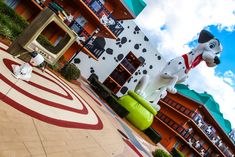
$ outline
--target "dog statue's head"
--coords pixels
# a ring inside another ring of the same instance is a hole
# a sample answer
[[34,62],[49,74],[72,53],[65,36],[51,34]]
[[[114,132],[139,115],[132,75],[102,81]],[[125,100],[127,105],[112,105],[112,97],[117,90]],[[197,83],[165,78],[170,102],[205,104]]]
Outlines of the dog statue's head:
[[199,45],[198,45],[203,53],[202,54],[202,59],[206,62],[207,66],[212,67],[218,65],[220,62],[219,55],[222,51],[222,45],[221,45],[219,40],[214,37],[211,33],[206,30],[202,30],[200,33],[198,41]]

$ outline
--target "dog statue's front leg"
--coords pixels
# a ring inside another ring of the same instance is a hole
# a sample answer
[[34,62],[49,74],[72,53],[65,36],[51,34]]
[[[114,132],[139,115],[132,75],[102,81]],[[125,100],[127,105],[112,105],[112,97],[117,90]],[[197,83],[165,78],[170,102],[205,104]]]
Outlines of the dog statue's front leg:
[[167,88],[167,91],[173,94],[175,94],[177,92],[177,88],[176,90],[175,86],[178,80],[178,76],[174,75],[173,75],[171,80],[170,80],[169,84]]
[[175,94],[177,91],[175,87],[174,87],[178,80],[178,76],[176,75],[170,75],[170,74],[166,72],[162,72],[160,76],[164,79],[170,79],[170,81],[166,87],[168,92],[173,93],[171,94]]
[[139,81],[137,85],[136,86],[134,91],[138,94],[144,98],[146,97],[146,93],[144,91],[146,88],[149,82],[149,77],[150,79],[149,75],[144,75]]

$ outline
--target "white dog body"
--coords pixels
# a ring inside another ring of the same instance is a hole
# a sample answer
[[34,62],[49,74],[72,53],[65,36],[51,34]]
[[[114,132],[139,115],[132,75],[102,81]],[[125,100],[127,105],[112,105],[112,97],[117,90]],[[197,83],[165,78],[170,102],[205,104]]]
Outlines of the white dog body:
[[[218,39],[214,38],[212,34],[205,30],[202,30],[199,36],[198,43],[200,44],[190,52],[183,55],[179,57],[177,57],[166,63],[165,67],[160,72],[159,76],[150,79],[150,76],[146,76],[146,75],[141,78],[134,91],[146,99],[150,102],[156,104],[160,98],[164,98],[167,94],[167,91],[174,94],[178,91],[176,89],[174,86],[178,83],[185,81],[188,76],[189,71],[203,61],[205,61],[208,67],[212,67],[215,66],[220,63],[220,61],[217,55],[222,51],[222,47]],[[160,84],[164,84],[163,86],[159,86],[159,78],[165,80],[165,82]]]

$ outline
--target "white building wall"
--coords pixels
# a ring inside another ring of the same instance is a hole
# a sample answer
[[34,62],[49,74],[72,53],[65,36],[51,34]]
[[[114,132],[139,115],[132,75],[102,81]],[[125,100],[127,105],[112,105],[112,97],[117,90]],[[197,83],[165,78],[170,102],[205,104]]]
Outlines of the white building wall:
[[106,43],[104,48],[105,52],[100,56],[98,62],[83,53],[79,53],[76,58],[79,58],[80,62],[79,64],[76,64],[81,71],[83,77],[87,78],[93,73],[97,74],[101,83],[105,81],[105,80],[122,60],[130,51],[138,58],[141,56],[145,59],[145,63],[140,67],[136,71],[128,82],[126,82],[122,88],[117,94],[119,96],[123,95],[129,89],[133,90],[135,87],[138,81],[144,74],[148,74],[151,76],[156,76],[159,72],[165,63],[165,61],[157,50],[149,41],[148,39],[135,23],[133,20],[129,20],[125,21],[121,21],[124,28],[124,30],[119,36],[117,40],[105,38]]

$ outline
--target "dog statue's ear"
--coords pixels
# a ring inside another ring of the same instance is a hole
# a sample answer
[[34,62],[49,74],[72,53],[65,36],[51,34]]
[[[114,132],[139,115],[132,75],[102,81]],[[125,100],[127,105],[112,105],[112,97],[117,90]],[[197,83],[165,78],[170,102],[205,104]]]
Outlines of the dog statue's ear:
[[202,30],[199,35],[198,42],[199,43],[203,43],[207,42],[212,39],[214,38],[214,34],[213,36],[209,31],[205,30]]

